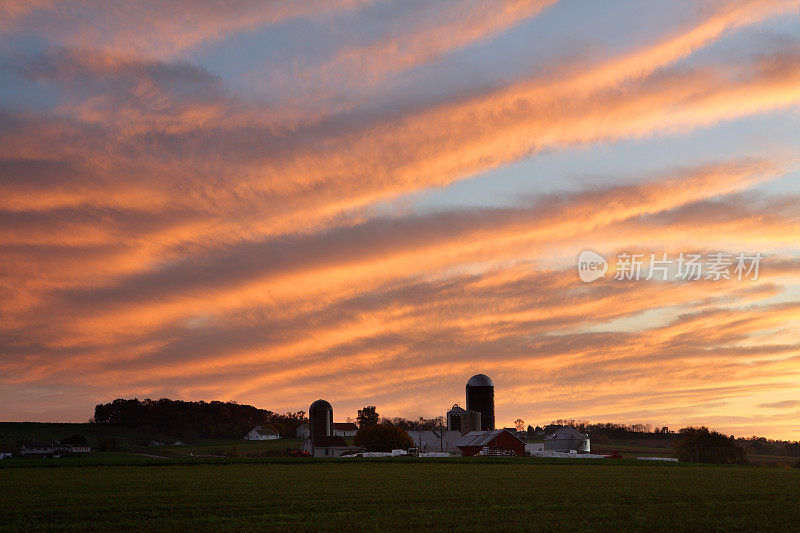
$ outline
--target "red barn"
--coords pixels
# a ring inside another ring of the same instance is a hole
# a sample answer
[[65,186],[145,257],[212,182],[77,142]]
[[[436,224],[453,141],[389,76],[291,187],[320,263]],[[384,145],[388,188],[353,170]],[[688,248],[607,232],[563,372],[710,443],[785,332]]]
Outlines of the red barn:
[[485,455],[512,455],[521,456],[525,455],[525,443],[510,432],[503,429],[488,431],[474,431],[466,434],[455,444],[462,452],[464,456]]

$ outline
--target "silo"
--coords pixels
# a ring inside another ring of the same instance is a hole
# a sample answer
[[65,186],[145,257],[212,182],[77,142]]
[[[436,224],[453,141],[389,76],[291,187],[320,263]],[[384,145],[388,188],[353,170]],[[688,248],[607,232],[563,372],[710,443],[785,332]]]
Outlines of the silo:
[[481,430],[481,413],[476,411],[466,411],[461,417],[461,425],[460,430],[463,436],[464,435],[472,431],[477,431]]
[[484,374],[478,374],[471,377],[466,385],[466,409],[469,411],[477,411],[480,415],[480,420],[481,430],[495,430],[494,397],[494,386],[492,380]]
[[313,443],[317,437],[333,436],[333,422],[332,407],[330,403],[324,400],[320,399],[311,404],[309,408],[309,417],[310,437]]
[[466,411],[457,404],[454,404],[452,408],[447,413],[447,430],[450,431],[454,430],[459,432],[461,429],[461,417]]

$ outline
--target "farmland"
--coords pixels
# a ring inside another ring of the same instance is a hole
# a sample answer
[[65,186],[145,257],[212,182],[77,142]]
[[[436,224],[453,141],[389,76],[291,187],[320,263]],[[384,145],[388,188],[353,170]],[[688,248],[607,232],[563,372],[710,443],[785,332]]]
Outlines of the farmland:
[[575,464],[527,459],[485,460],[327,460],[253,459],[242,462],[224,460],[186,464],[185,460],[160,461],[137,457],[138,464],[74,467],[81,462],[45,462],[38,466],[0,467],[0,529],[32,528],[59,530],[130,528],[135,530],[156,529],[427,529],[485,530],[488,520],[494,528],[581,529],[605,530],[678,528],[707,529],[782,529],[795,527],[800,520],[800,469],[644,464],[628,461]]

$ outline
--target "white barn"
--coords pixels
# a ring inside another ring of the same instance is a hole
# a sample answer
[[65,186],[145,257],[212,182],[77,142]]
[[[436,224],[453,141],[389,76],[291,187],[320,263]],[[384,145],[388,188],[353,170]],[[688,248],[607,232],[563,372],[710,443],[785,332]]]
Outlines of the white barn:
[[310,437],[310,429],[309,424],[301,424],[301,425],[297,427],[296,433],[296,437],[305,439]]
[[544,451],[551,451],[568,452],[571,450],[588,453],[590,452],[590,440],[588,435],[579,432],[575,429],[569,426],[563,426],[545,437],[544,446]]
[[274,440],[279,438],[279,436],[276,432],[271,429],[265,428],[261,426],[255,426],[244,438],[244,440]]

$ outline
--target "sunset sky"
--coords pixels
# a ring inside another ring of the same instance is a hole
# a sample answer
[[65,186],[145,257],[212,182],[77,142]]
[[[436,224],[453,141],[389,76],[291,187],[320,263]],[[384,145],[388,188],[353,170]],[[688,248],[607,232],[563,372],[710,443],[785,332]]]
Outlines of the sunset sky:
[[[193,0],[83,1],[5,0],[0,3],[0,421],[86,421],[97,403],[124,397],[238,401],[275,411],[304,410],[318,397],[331,401],[337,422],[372,404],[384,416],[435,417],[463,398],[469,376],[486,372],[495,382],[498,425],[543,424],[559,418],[679,426],[703,424],[732,435],[800,439],[800,1],[412,0]],[[615,280],[616,258],[620,254],[762,254],[758,279]],[[582,250],[594,250],[612,263],[604,278],[586,284],[578,277],[577,260]]]

